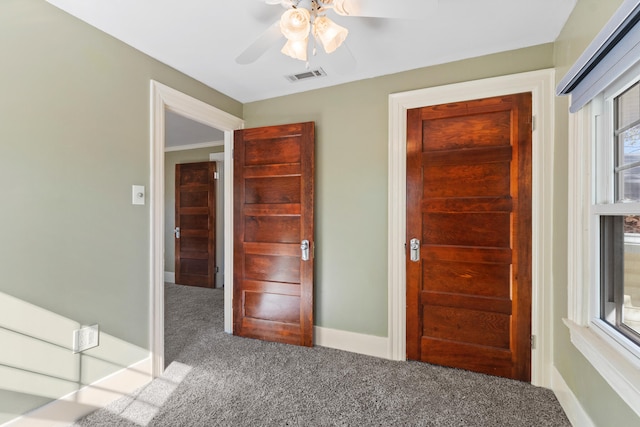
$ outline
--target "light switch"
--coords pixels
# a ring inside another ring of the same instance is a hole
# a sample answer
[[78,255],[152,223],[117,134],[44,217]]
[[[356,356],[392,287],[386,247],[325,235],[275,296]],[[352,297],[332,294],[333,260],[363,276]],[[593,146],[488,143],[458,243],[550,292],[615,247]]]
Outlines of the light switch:
[[132,204],[135,205],[144,205],[145,203],[145,187],[141,185],[133,185],[132,188]]

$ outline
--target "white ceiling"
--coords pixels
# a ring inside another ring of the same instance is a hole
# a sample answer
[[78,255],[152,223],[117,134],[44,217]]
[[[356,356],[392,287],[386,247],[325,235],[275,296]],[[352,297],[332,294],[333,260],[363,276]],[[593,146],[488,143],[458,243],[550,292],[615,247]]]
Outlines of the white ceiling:
[[399,72],[451,61],[555,41],[577,0],[358,0],[374,8],[388,9],[400,16],[410,16],[415,19],[386,19],[338,16],[332,11],[327,12],[330,18],[349,29],[348,47],[356,61],[352,68],[344,66],[349,57],[348,51],[342,47],[330,56],[318,49],[318,55],[310,59],[310,68],[322,67],[327,73],[326,77],[291,83],[283,76],[305,71],[305,63],[280,54],[283,38],[251,65],[238,65],[234,59],[280,17],[284,9],[278,5],[267,5],[260,0],[47,0],[53,4],[164,63],[243,103]]

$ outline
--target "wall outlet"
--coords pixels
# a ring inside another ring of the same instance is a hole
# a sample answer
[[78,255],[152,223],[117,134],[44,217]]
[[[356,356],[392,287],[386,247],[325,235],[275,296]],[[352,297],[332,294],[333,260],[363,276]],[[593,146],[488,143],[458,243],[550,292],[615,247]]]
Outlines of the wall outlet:
[[90,326],[86,326],[80,329],[73,331],[73,348],[72,346],[73,353],[81,352],[99,345],[99,324],[95,324]]

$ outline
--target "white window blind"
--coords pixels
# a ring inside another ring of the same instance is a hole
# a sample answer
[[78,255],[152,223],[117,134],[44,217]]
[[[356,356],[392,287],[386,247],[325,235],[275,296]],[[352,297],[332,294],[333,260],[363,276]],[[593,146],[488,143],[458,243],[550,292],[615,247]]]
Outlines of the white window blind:
[[573,114],[579,110],[636,63],[640,60],[640,0],[626,0],[557,86],[556,95],[572,95],[570,110]]

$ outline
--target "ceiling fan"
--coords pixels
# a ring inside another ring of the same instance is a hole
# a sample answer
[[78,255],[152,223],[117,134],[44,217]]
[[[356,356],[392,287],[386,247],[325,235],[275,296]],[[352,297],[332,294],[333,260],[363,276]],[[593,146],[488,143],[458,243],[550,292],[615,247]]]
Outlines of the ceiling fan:
[[308,61],[309,39],[313,41],[313,56],[316,52],[316,44],[320,44],[326,53],[332,53],[342,46],[343,55],[341,55],[344,61],[345,56],[355,64],[355,60],[345,42],[349,30],[335,23],[328,15],[335,14],[342,16],[376,18],[419,19],[423,18],[434,11],[437,7],[438,0],[275,0],[258,0],[269,5],[280,5],[285,9],[280,18],[270,26],[235,59],[238,64],[249,64],[254,62],[259,58],[270,48],[284,37],[286,41],[281,50],[283,54],[302,61]]

